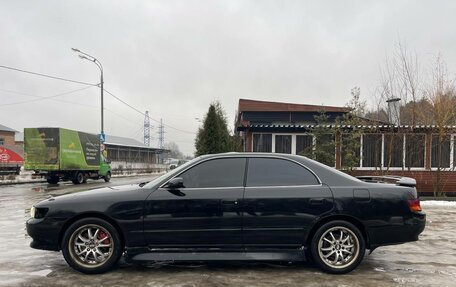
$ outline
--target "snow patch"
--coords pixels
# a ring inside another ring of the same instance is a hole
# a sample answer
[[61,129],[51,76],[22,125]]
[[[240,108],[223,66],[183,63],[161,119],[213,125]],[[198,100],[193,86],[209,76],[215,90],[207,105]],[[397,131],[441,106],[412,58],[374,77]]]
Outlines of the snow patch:
[[420,205],[424,207],[456,207],[456,201],[445,201],[431,200],[427,200],[425,201],[421,201]]
[[42,269],[44,270],[35,271],[30,273],[30,275],[36,276],[45,277],[53,271],[50,269]]

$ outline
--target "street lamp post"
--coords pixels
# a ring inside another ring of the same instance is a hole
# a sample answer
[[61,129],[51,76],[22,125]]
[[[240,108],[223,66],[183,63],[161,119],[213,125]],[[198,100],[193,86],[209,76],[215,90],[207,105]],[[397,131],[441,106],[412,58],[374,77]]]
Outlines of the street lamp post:
[[103,76],[103,69],[102,65],[100,61],[94,57],[75,48],[70,48],[75,52],[80,54],[78,56],[82,59],[84,59],[92,62],[95,63],[100,70],[101,74],[100,79],[101,101],[101,132],[100,139],[103,143],[104,141],[104,136],[105,138],[104,129],[104,108],[103,91],[104,91],[103,87],[104,83]]

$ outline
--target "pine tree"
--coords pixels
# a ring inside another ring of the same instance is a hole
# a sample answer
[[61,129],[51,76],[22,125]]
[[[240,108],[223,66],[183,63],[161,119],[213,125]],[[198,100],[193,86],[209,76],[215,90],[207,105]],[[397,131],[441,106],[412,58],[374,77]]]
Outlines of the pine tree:
[[352,97],[346,106],[351,112],[345,114],[340,121],[338,119],[337,123],[351,126],[351,130],[349,132],[341,131],[342,139],[341,147],[342,161],[342,169],[348,170],[350,171],[354,169],[359,166],[360,158],[360,149],[361,145],[360,138],[361,140],[362,131],[356,128],[356,126],[364,124],[363,116],[365,115],[366,111],[366,102],[360,99],[360,91],[359,87],[354,87],[351,91]]
[[219,102],[215,102],[210,105],[207,113],[203,121],[203,125],[199,129],[195,142],[195,146],[196,150],[195,155],[197,156],[207,154],[222,153],[236,150],[237,145],[235,139],[230,135],[227,124],[227,119],[223,109]]
[[320,111],[320,113],[314,117],[316,124],[312,131],[315,140],[313,142],[312,146],[307,148],[300,154],[313,159],[329,166],[333,167],[335,164],[335,151],[334,130],[327,128],[326,126],[328,123],[328,116],[324,111]]

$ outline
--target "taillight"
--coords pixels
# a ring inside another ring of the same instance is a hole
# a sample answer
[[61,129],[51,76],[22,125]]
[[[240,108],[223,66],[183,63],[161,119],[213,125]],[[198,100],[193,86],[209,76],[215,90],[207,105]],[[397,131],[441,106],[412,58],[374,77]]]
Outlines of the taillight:
[[420,201],[418,197],[417,199],[409,199],[408,201],[409,207],[412,212],[418,212],[422,211],[422,209],[420,205]]

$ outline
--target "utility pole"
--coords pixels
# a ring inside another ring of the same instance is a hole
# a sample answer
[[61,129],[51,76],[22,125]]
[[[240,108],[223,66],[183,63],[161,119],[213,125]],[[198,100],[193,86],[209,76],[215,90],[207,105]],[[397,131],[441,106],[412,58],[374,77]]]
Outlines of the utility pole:
[[[164,120],[160,119],[160,123],[158,127],[158,147],[159,149],[163,149],[164,147],[164,134],[165,134],[163,121]],[[161,151],[159,151],[158,158],[158,163],[163,163],[163,160]]]
[[101,74],[100,79],[101,101],[101,124],[100,143],[104,143],[105,139],[104,128],[104,97],[103,93],[104,89],[103,85],[104,85],[103,73],[103,69],[102,65],[100,61],[94,57],[75,48],[70,48],[75,52],[80,54],[78,56],[82,59],[90,61],[96,64],[100,70]]
[[144,127],[144,143],[148,148],[150,145],[150,123],[149,112],[147,111],[145,112]]

